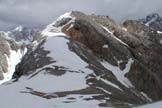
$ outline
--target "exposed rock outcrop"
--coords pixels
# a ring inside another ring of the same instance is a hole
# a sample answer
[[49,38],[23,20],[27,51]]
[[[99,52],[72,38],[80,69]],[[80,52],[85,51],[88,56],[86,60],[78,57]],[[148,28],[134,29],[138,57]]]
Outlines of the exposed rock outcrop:
[[[78,41],[82,43],[92,50],[96,55],[99,55],[99,58],[102,57],[110,63],[117,66],[117,62],[121,60],[126,64],[127,62],[127,57],[132,57],[134,58],[134,62],[127,76],[131,81],[134,86],[140,91],[147,93],[149,97],[150,97],[154,100],[158,100],[162,98],[162,82],[161,78],[162,73],[161,69],[162,61],[162,48],[160,44],[161,36],[156,31],[140,22],[141,21],[127,21],[123,23],[123,27],[128,31],[123,30],[122,27],[121,27],[108,17],[95,16],[87,16],[82,13],[76,12],[72,12],[74,13],[71,13],[74,18],[75,16],[75,20],[70,22],[70,21],[63,26],[63,32],[70,36],[73,39]],[[109,47],[105,49],[105,48],[101,47],[106,43]],[[104,30],[106,30],[106,34]],[[100,19],[99,21],[97,20]],[[106,21],[104,20],[107,19]]]

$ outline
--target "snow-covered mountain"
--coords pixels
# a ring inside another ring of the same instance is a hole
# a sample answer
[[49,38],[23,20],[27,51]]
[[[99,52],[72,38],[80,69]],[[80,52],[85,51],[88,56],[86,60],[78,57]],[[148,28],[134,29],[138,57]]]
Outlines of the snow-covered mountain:
[[15,40],[17,42],[28,44],[29,44],[33,41],[34,41],[35,36],[36,36],[42,31],[39,29],[33,29],[21,26],[19,26],[14,29],[14,30],[7,32],[8,36]]
[[147,15],[149,16],[145,16],[147,17],[139,20],[141,21],[145,24],[153,29],[158,31],[162,31],[162,20],[161,16],[157,13],[153,13],[151,14]]
[[[122,25],[115,22],[114,20],[107,16],[87,15],[81,12],[73,11],[74,12],[67,13],[61,16],[55,21],[46,27],[41,33],[39,42],[23,56],[20,63],[16,66],[16,70],[11,81],[5,83],[0,86],[0,95],[7,98],[0,99],[0,108],[23,108],[21,107],[30,108],[95,108],[99,108],[103,107],[108,108],[148,108],[161,108],[161,102],[153,103],[154,102],[162,100],[162,70],[162,56],[161,35],[160,33],[154,30],[140,21],[131,20],[125,21]],[[15,31],[22,31],[22,27],[18,27]],[[154,104],[143,105],[148,103],[152,103]]]

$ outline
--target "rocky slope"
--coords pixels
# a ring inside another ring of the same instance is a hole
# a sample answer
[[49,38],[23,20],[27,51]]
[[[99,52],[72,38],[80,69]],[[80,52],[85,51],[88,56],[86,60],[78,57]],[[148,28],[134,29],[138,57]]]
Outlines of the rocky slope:
[[[87,15],[80,12],[74,11],[61,16],[54,22],[46,27],[42,32],[40,37],[43,37],[38,44],[28,51],[17,66],[16,71],[13,76],[13,80],[8,84],[2,85],[0,87],[0,94],[3,98],[8,96],[2,92],[7,91],[12,97],[16,97],[16,100],[12,98],[7,98],[1,100],[0,107],[8,108],[12,105],[13,108],[20,108],[25,106],[27,108],[33,107],[38,108],[42,108],[46,107],[51,108],[55,107],[72,108],[98,108],[103,107],[110,108],[108,107],[121,108],[133,108],[148,103],[162,100],[162,66],[162,54],[161,35],[159,32],[160,29],[153,29],[141,21],[130,20],[126,21],[122,24],[118,24],[114,20],[107,16]],[[9,102],[12,104],[5,104]]]
[[21,58],[23,54],[21,53],[20,46],[13,40],[9,38],[4,34],[6,33],[1,32],[0,35],[0,84],[4,83],[2,82],[9,81],[12,77],[12,75],[15,71],[15,66],[19,63]]
[[41,37],[39,37],[40,35],[40,30],[36,29],[30,29],[25,27],[19,26],[20,27],[16,27],[14,30],[6,32],[1,31],[0,34],[0,63],[1,61],[0,66],[0,84],[9,80],[11,80],[12,76],[15,71],[16,65],[20,62],[22,57],[24,56],[27,51],[27,49],[30,49],[33,45],[37,43]]

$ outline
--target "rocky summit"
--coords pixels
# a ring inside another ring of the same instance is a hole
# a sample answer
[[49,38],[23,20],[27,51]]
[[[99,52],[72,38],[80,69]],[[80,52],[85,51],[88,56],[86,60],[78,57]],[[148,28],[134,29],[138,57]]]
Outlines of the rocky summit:
[[[8,82],[4,83],[0,86],[0,93],[1,97],[9,97],[0,100],[0,107],[5,108],[23,108],[21,107],[30,108],[161,108],[162,104],[162,84],[162,26],[160,25],[161,17],[157,14],[153,14],[141,20],[128,20],[120,24],[115,21],[108,16],[94,15],[87,15],[81,12],[76,11],[72,11],[61,16],[56,20],[35,36],[35,39],[29,43],[32,47],[28,48],[27,52],[24,53],[20,59],[20,61],[15,63],[12,72],[9,71],[9,66],[6,64],[11,64],[12,68],[12,62],[9,62],[9,57],[13,60],[17,58],[11,57],[13,48],[15,52],[14,56],[19,54],[15,53],[22,49],[17,47],[14,43],[17,39],[12,42],[6,36],[0,37],[0,58],[3,58],[0,62],[1,66],[0,71],[2,73],[9,73],[12,80]],[[4,82],[5,78],[0,78]]]

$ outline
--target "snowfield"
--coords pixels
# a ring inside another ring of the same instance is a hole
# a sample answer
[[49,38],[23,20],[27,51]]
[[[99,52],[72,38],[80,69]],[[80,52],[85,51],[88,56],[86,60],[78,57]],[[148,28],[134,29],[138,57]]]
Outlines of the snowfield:
[[[58,92],[77,90],[83,89],[87,87],[86,81],[85,77],[93,71],[85,67],[89,64],[86,63],[79,57],[73,52],[69,50],[68,45],[68,41],[65,37],[59,36],[60,37],[55,36],[53,37],[48,37],[46,42],[44,46],[45,49],[51,51],[51,53],[47,56],[49,56],[55,59],[55,57],[57,62],[50,65],[45,66],[45,67],[49,67],[53,65],[59,66],[63,66],[75,72],[66,71],[66,73],[60,76],[56,76],[48,74],[45,74],[45,71],[41,71],[40,73],[35,76],[31,78],[28,78],[31,76],[23,76],[18,80],[20,81],[9,84],[10,82],[4,84],[0,86],[0,95],[3,97],[8,97],[6,98],[2,98],[0,99],[1,105],[0,103],[0,108],[10,108],[11,106],[14,108],[55,108],[77,108],[87,108],[91,107],[95,108],[99,108],[98,104],[102,102],[101,101],[93,100],[86,101],[85,98],[91,98],[97,94],[85,95],[70,95],[60,98],[55,98],[47,100],[38,96],[35,96],[31,94],[21,92],[28,92],[28,88],[27,90],[26,87],[34,89],[34,90],[49,94],[51,93]],[[73,101],[68,100],[69,96],[76,99]],[[88,73],[83,73],[79,71],[82,70]],[[52,47],[51,45],[52,42]],[[78,106],[81,105],[83,106]]]

